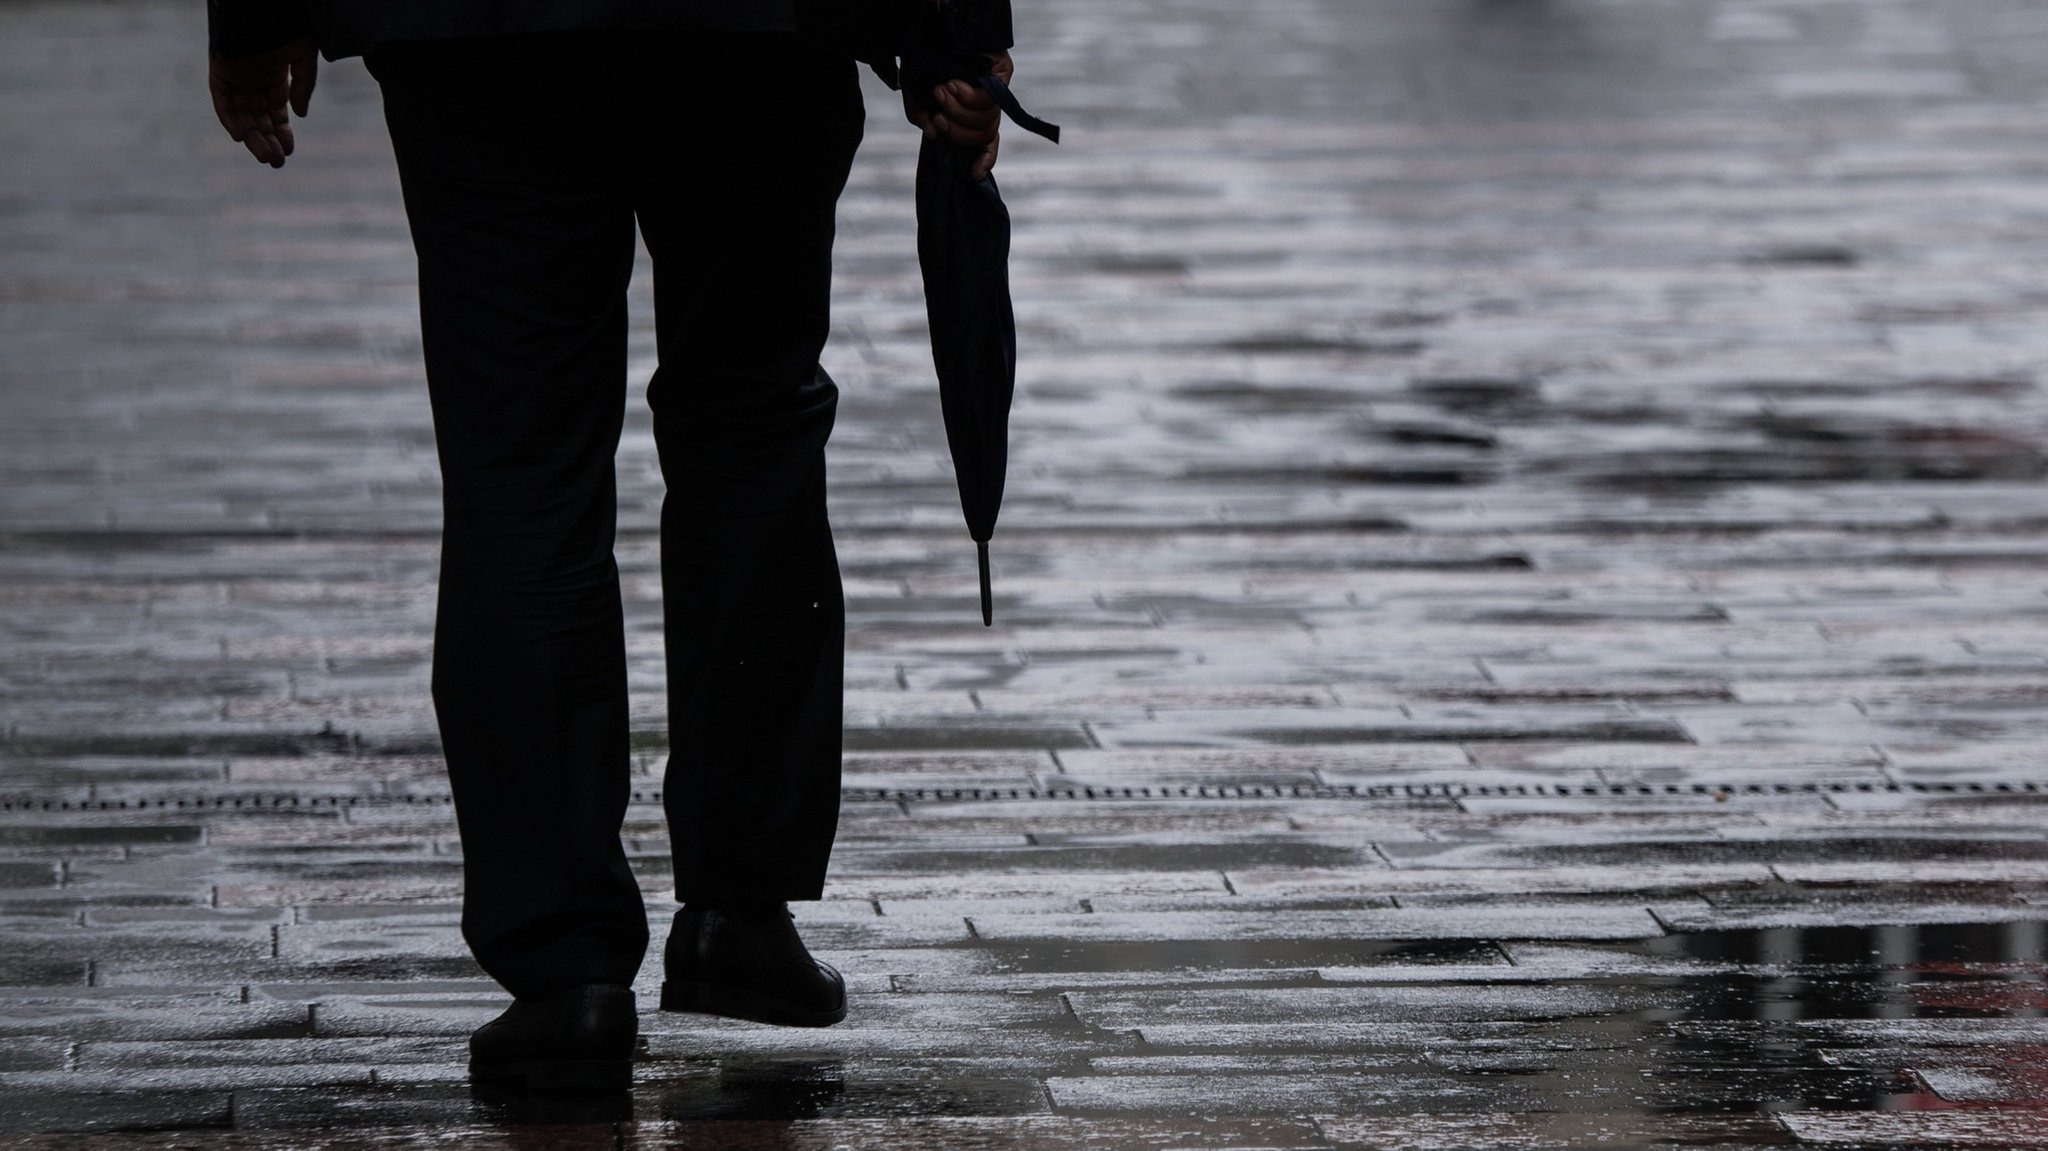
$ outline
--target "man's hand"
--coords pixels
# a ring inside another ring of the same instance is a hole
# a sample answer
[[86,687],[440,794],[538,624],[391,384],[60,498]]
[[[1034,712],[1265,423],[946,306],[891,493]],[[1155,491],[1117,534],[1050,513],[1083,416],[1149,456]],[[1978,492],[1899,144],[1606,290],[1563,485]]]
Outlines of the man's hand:
[[288,107],[300,117],[306,116],[317,75],[318,53],[311,39],[300,39],[261,55],[234,58],[210,57],[209,87],[217,117],[232,139],[243,144],[257,160],[279,169],[295,148]]
[[[971,170],[976,180],[986,177],[996,163],[1000,141],[1001,112],[993,98],[979,87],[965,80],[953,80],[932,90],[940,109],[936,114],[929,114],[919,107],[908,92],[904,93],[905,111],[910,122],[922,129],[927,138],[943,137],[958,146],[982,149]],[[1007,86],[1015,70],[1009,52],[987,54],[994,72]]]

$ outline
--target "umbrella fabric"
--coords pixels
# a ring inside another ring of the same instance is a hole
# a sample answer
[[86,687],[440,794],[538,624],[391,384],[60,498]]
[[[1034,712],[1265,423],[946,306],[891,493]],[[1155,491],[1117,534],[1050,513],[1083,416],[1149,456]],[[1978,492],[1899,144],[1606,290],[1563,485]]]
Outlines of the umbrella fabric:
[[[1016,365],[1015,327],[1008,278],[1011,220],[993,174],[977,180],[970,173],[979,153],[934,137],[922,143],[916,181],[919,256],[943,417],[966,523],[977,548],[983,621],[992,627],[992,600],[988,548],[1002,500],[1008,455],[1008,419],[1013,397]],[[922,17],[899,70],[904,92],[928,111],[937,112],[930,91],[951,79],[965,79],[980,86],[1018,126],[1057,142],[1060,129],[1027,114],[982,54],[964,49],[963,23],[971,18],[971,0],[954,0]]]

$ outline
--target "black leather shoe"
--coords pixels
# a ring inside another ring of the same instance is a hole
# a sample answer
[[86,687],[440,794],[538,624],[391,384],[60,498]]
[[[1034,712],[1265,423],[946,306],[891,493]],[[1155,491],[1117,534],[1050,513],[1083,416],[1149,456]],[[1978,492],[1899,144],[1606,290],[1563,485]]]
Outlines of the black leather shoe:
[[844,984],[838,971],[808,954],[785,907],[763,914],[734,915],[730,911],[687,906],[677,913],[665,949],[665,974],[660,1003],[662,1011],[699,1013],[787,1026],[825,1027],[843,1020],[847,1012]]
[[631,1060],[637,1036],[636,998],[628,987],[588,983],[542,998],[517,1000],[503,1014],[471,1034],[469,1071],[474,1080],[504,1083],[535,1090],[615,1091],[631,1087]]

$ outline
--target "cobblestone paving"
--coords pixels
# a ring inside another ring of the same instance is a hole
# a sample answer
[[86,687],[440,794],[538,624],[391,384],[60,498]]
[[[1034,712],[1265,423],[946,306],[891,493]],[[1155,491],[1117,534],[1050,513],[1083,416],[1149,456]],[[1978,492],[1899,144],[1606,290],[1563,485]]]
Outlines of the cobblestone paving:
[[[831,510],[850,597],[847,802],[827,901],[798,909],[806,934],[851,980],[849,1021],[816,1034],[650,1013],[633,1097],[561,1102],[471,1096],[462,1036],[503,1004],[455,933],[460,860],[425,689],[438,512],[408,244],[373,85],[355,62],[327,69],[291,165],[260,170],[209,123],[197,4],[21,0],[0,10],[0,1021],[0,1125],[20,1146],[978,1148],[2026,1147],[2047,1145],[2048,755],[2048,390],[2048,7],[2019,0],[1021,0],[1020,84],[1069,142],[1014,141],[1006,157],[1024,355],[1009,497],[995,543],[996,627],[982,628],[924,341],[908,194],[916,138],[874,83],[870,137],[842,211]],[[666,920],[654,457],[639,392],[654,355],[645,260],[635,281],[634,392],[620,469],[641,791],[625,831],[659,930]]]

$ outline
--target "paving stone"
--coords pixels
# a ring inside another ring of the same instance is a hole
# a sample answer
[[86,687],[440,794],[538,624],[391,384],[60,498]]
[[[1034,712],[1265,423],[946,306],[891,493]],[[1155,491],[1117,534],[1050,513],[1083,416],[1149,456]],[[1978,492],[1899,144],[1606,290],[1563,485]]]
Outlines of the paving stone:
[[1624,939],[1659,934],[1662,930],[1641,908],[1551,905],[1534,915],[1509,919],[1500,909],[1468,916],[1448,911],[1413,913],[1400,909],[1365,908],[1347,912],[1299,912],[1283,916],[1253,911],[1124,912],[1081,915],[983,915],[971,917],[975,938],[990,941],[1159,942],[1294,940],[1486,939],[1497,938]]
[[925,848],[908,847],[900,841],[835,851],[835,866],[841,875],[924,873],[946,869],[1039,874],[1062,869],[1085,875],[1097,872],[1122,873],[1151,867],[1179,871],[1191,868],[1216,869],[1267,866],[1379,866],[1381,861],[1369,847],[1349,837],[1307,835],[1218,837],[1205,841],[1159,837],[1122,843],[1108,836],[1034,844],[1020,834],[1013,836],[954,837]]
[[1730,828],[1730,836],[1762,834],[1790,839],[1821,837],[1853,837],[1855,827],[1866,833],[1932,841],[1970,836],[1988,842],[2008,842],[2020,845],[2007,854],[2027,855],[2028,830],[2033,823],[2024,815],[2031,805],[2015,803],[2006,798],[1927,795],[1904,797],[1889,795],[1880,800],[1857,793],[1853,795],[1830,794],[1831,811],[1759,812],[1756,828]]
[[1250,746],[1267,743],[1332,744],[1443,739],[1617,739],[1685,741],[1686,736],[1670,721],[1642,719],[1620,710],[1606,711],[1581,707],[1518,710],[1505,708],[1425,708],[1413,707],[1299,709],[1253,712],[1170,712],[1158,709],[1148,721],[1091,723],[1088,729],[1100,746],[1115,748],[1155,746]]
[[469,954],[457,931],[436,925],[403,926],[380,924],[374,930],[357,923],[307,924],[279,928],[276,933],[277,956],[307,962],[320,962],[389,954],[407,954],[438,958],[465,956]]
[[0,890],[12,887],[55,887],[59,878],[56,865],[51,862],[30,862],[24,859],[23,862],[0,862]]
[[0,1033],[10,1037],[62,1038],[68,1041],[107,1040],[267,1039],[305,1035],[309,1024],[305,1008],[286,1004],[122,1001],[54,998],[42,1001],[0,1000]]
[[[1108,970],[1037,970],[1012,963],[989,964],[986,970],[969,973],[920,973],[890,976],[889,990],[919,994],[939,991],[986,993],[1001,992],[1068,991],[1091,988],[1141,988],[1232,985],[1237,986],[1302,986],[1325,978],[1313,968],[1257,967],[1201,967],[1182,962],[1149,970],[1139,967],[1124,967]],[[1160,958],[1186,960],[1187,955],[1173,955]],[[1503,956],[1496,966],[1503,968],[1507,965]],[[1408,970],[1420,970],[1423,964]]]
[[1915,1074],[1943,1099],[1952,1102],[2037,1104],[2042,1096],[2037,1076],[2002,1068],[1933,1067],[1915,1069]]
[[1484,1147],[1498,1151],[1562,1147],[1641,1146],[1777,1146],[1788,1142],[1784,1127],[1772,1116],[1653,1115],[1565,1113],[1497,1113],[1462,1115],[1413,1114],[1381,1116],[1318,1116],[1317,1125],[1333,1141],[1394,1151],[1421,1151],[1448,1146]]
[[478,1118],[479,1110],[466,1084],[454,1085],[407,1085],[356,1087],[291,1088],[255,1087],[234,1093],[236,1124],[250,1128],[279,1130],[366,1127],[410,1127],[416,1129],[459,1129]]
[[226,1092],[186,1091],[110,1091],[92,1088],[71,1092],[34,1088],[0,1089],[0,1129],[12,1134],[50,1131],[81,1132],[147,1129],[178,1131],[208,1130],[227,1127],[233,1118],[232,1095]]
[[[1261,913],[1282,917],[1304,912],[1332,912],[1396,907],[1397,902],[1394,896],[1321,893],[1275,896],[1250,896],[1228,893],[1206,893],[1194,895],[1150,896],[1107,895],[1089,898],[1082,910],[1089,913],[1115,915],[1130,913],[1191,912],[1224,911],[1234,913]],[[1008,908],[985,908],[969,914],[1000,914]]]
[[943,1076],[949,1061],[973,1061],[972,1074],[1005,1078],[1046,1075],[1090,1053],[1135,1050],[1139,1043],[1135,1035],[1096,1033],[1083,1030],[1068,1017],[1043,1026],[980,1024],[955,1020],[948,1028],[934,1032],[927,1017],[902,1026],[868,1025],[801,1033],[746,1023],[721,1024],[693,1018],[687,1027],[646,1027],[642,1031],[653,1059],[726,1062],[762,1058],[809,1062],[851,1061],[855,1068],[894,1062],[921,1068],[923,1077]]
[[323,1037],[348,1038],[405,1037],[432,1035],[465,1036],[504,1011],[510,1002],[502,993],[443,998],[413,994],[371,997],[324,996],[311,1007],[313,1034]]
[[1692,902],[1678,905],[1653,904],[1651,908],[1661,922],[1674,931],[1707,931],[1746,928],[1895,924],[1961,924],[2038,921],[2039,910],[2024,904],[2005,902],[1957,903],[1921,902],[1899,903],[1850,899],[1797,906],[1711,907]]
[[439,903],[360,903],[310,904],[293,907],[291,913],[294,922],[302,924],[347,922],[370,920],[425,926],[459,927],[460,903],[451,901]]
[[[1416,1021],[1393,1023],[1325,1019],[1292,1023],[1205,1023],[1198,1025],[1152,1022],[1143,1028],[1142,1035],[1149,1048],[1210,1053],[1327,1053],[1353,1057],[1366,1050],[1407,1052],[1419,1060],[1431,1051],[1482,1043],[1520,1051],[1543,1038],[1540,1026],[1525,1022],[1454,1023],[1442,1026]],[[1575,1042],[1573,1049],[1583,1049],[1587,1044]]]
[[1077,1016],[1094,1026],[1140,1030],[1151,1043],[1164,1042],[1151,1032],[1156,1023],[1182,1028],[1207,1023],[1222,1025],[1281,1024],[1310,1021],[1374,1021],[1446,1023],[1539,1020],[1608,1015],[1641,1010],[1658,998],[1655,992],[1640,988],[1516,984],[1427,986],[1399,983],[1382,986],[1336,985],[1304,988],[1244,989],[1197,988],[1184,991],[1090,991],[1068,995]]
[[838,877],[827,884],[827,899],[843,898],[882,901],[882,915],[911,910],[932,902],[963,903],[972,900],[1011,900],[1042,896],[1064,901],[1111,893],[1126,895],[1165,895],[1227,891],[1221,871],[1141,871],[1122,873],[1088,873],[1054,872],[1034,874],[1017,872],[906,874]]
[[[1147,748],[1059,751],[1057,758],[1061,775],[1107,785],[1125,782],[1150,784],[1180,782],[1222,785],[1234,773],[1276,774],[1284,778],[1305,777],[1329,783],[1384,778],[1389,782],[1401,782],[1411,773],[1453,773],[1473,766],[1460,748],[1442,743],[1380,743],[1308,746],[1274,746],[1249,757],[1240,751],[1193,748]],[[1275,782],[1255,775],[1246,782]]]
[[[1450,1110],[1476,1102],[1484,1094],[1480,1087],[1417,1075],[1339,1074],[1315,1075],[1151,1075],[1129,1074],[1107,1077],[1060,1077],[1046,1081],[1055,1105],[1080,1114],[1152,1111],[1166,1106],[1169,1099],[1197,1097],[1204,1114],[1255,1114],[1275,1110],[1298,1113],[1308,1108],[1335,1106],[1348,1110],[1436,1108]],[[1513,1098],[1518,1090],[1491,1088]]]
[[1028,1115],[1002,1118],[936,1116],[889,1119],[705,1120],[632,1123],[622,1128],[626,1148],[729,1148],[733,1151],[829,1151],[833,1149],[890,1148],[977,1151],[1026,1146],[1062,1151],[1107,1147],[1166,1149],[1194,1145],[1240,1151],[1269,1148],[1326,1148],[1332,1146],[1309,1121],[1283,1118],[1112,1119]]
[[64,1093],[146,1091],[189,1092],[284,1088],[317,1088],[344,1085],[367,1085],[375,1081],[372,1069],[359,1065],[329,1065],[308,1061],[279,1064],[214,1067],[142,1068],[131,1067],[0,1073],[0,1095],[37,1090]]
[[187,1041],[171,1044],[156,1042],[97,1041],[78,1044],[74,1054],[75,1070],[113,1072],[125,1070],[168,1068],[206,1068],[326,1066],[384,1066],[420,1062],[448,1063],[453,1052],[450,1044],[439,1039],[381,1035],[367,1039],[309,1038],[214,1041]]
[[0,1071],[11,1072],[60,1070],[66,1067],[71,1043],[64,1038],[38,1039],[11,1038],[0,1052]]
[[[373,81],[353,62],[328,68],[290,167],[254,175],[191,104],[205,39],[196,8],[54,0],[0,10],[16,165],[0,170],[0,393],[0,1033],[0,1122],[22,1146],[1499,1147],[2027,1146],[2041,1054],[2048,601],[2037,170],[2048,26],[2023,0],[1591,0],[1559,6],[1045,0],[1020,15],[1019,71],[1070,138],[1005,156],[1022,355],[992,628],[981,627],[933,394],[908,195],[917,143],[870,77],[871,129],[841,205],[830,367],[843,389],[829,500],[849,597],[846,795],[826,902],[796,909],[817,954],[846,971],[855,1013],[819,1032],[647,1012],[633,1095],[553,1108],[471,1095],[461,1038],[506,1002],[459,942],[460,854],[427,693],[440,510],[406,229]],[[620,518],[636,795],[624,833],[657,939],[674,907],[659,799],[664,752],[657,468],[641,386],[656,362],[648,260],[634,274]]]
[[[296,1129],[283,1133],[273,1130],[237,1130],[214,1128],[186,1131],[20,1136],[17,1145],[37,1151],[108,1151],[129,1149],[189,1147],[202,1140],[206,1146],[252,1151],[266,1150],[286,1146],[314,1151],[351,1151],[362,1148],[417,1149],[455,1145],[501,1151],[533,1146],[536,1128],[508,1122],[497,1126],[472,1122],[431,1130],[414,1127],[357,1127],[332,1131]],[[616,1146],[615,1124],[587,1122],[553,1122],[542,1128],[547,1145],[575,1151],[599,1151]],[[563,1119],[574,1116],[549,1115],[543,1118]]]
[[268,957],[272,950],[272,926],[263,922],[157,923],[33,930],[13,928],[0,932],[0,945],[12,962],[89,960],[108,965],[135,961],[231,963],[239,959]]
[[1503,897],[1526,893],[1586,894],[1642,892],[1750,885],[1771,882],[1775,871],[1766,865],[1737,863],[1702,866],[1663,866],[1641,862],[1632,866],[1598,867],[1553,866],[1540,868],[1408,868],[1325,871],[1305,869],[1229,872],[1228,877],[1232,890],[1244,895],[1313,894],[1383,894],[1404,898],[1419,894],[1449,894]]
[[1659,976],[1712,974],[1724,966],[1696,958],[1654,957],[1602,946],[1514,941],[1502,941],[1492,945],[1492,955],[1475,955],[1466,962],[1419,964],[1384,963],[1354,967],[1328,967],[1317,969],[1319,979],[1335,983],[1500,981],[1505,982],[1609,977],[1646,978]]
[[946,832],[976,833],[1011,829],[1036,837],[1123,837],[1284,834],[1297,826],[1292,816],[1298,805],[1285,802],[1251,802],[1205,805],[1135,802],[1108,804],[1022,801],[997,807],[982,803],[918,803],[906,805],[912,820],[943,826]]
[[1714,838],[1673,835],[1676,825],[1668,823],[1647,832],[1618,830],[1610,837],[1582,836],[1577,843],[1548,827],[1520,837],[1464,843],[1379,842],[1376,848],[1399,867],[1578,866],[1615,865],[1629,858],[1662,865],[1709,865],[1799,862],[1882,860],[1902,855],[1954,859],[2034,859],[2041,855],[2037,842],[2020,835],[1996,838],[1934,827],[1915,828],[1887,837],[1862,826],[1844,827],[1838,820],[1819,826],[1755,827],[1733,822],[1713,827]]
[[922,1073],[909,1078],[890,1078],[886,1069],[850,1070],[836,1064],[780,1060],[755,1063],[729,1061],[713,1075],[686,1076],[663,1083],[657,1096],[656,1113],[664,1119],[697,1121],[829,1115],[847,1120],[897,1116],[1016,1115],[1047,1112],[1047,1097],[1036,1077],[998,1077],[957,1067],[941,1077]]
[[1458,798],[1460,807],[1476,815],[1493,817],[1544,816],[1584,819],[1601,812],[1627,816],[1662,813],[1713,812],[1716,819],[1738,818],[1746,813],[1766,811],[1777,814],[1804,809],[1819,813],[1836,809],[1827,795],[1796,793],[1784,794],[1757,788],[1761,794],[1729,790],[1618,794],[1611,787],[1573,796],[1519,795],[1513,796],[1469,795]]
[[461,897],[460,879],[404,878],[379,876],[354,882],[308,882],[223,884],[214,888],[214,902],[218,907],[254,909],[296,907],[375,900],[379,905],[414,904],[439,906]]
[[2012,1113],[1972,1109],[1911,1113],[1788,1113],[1780,1119],[1802,1144],[1816,1145],[2019,1148],[2048,1146],[2048,1138],[2025,1112]]
[[1952,862],[1941,860],[1912,860],[1908,861],[1872,861],[1857,863],[1789,863],[1773,865],[1772,872],[1787,882],[1818,885],[1822,884],[1921,883],[2006,885],[2015,883],[2048,882],[2048,861],[2026,860]]
[[[19,826],[0,828],[0,850],[13,851],[31,847],[81,847],[107,845],[164,844],[190,844],[199,842],[202,829],[196,825],[136,825],[110,824],[67,825],[51,823],[38,826]],[[4,868],[13,868],[21,865],[7,864]],[[10,873],[0,870],[0,877]]]

